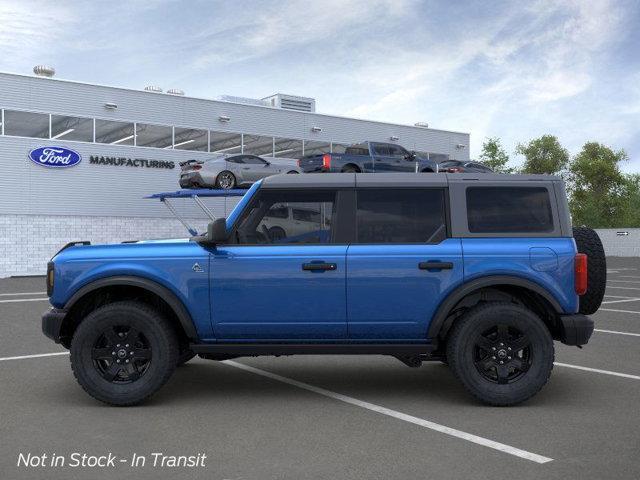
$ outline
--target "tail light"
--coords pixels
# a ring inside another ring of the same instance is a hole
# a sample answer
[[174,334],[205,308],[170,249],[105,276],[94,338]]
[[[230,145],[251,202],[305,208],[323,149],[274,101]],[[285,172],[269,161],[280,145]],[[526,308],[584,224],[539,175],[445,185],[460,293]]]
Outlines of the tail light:
[[202,165],[196,164],[197,165],[193,165],[192,168],[194,170],[200,170],[202,167]]
[[300,167],[301,167],[301,159],[298,159],[297,162],[297,166]]
[[50,297],[52,296],[54,285],[54,263],[52,262],[48,262],[47,267],[46,282],[47,292],[47,296]]
[[448,173],[463,173],[463,169],[459,167],[451,167],[444,170],[444,171]]
[[322,163],[323,169],[328,170],[331,168],[331,155],[329,154],[324,154],[322,158]]
[[575,292],[579,295],[583,295],[586,293],[588,286],[588,274],[587,269],[588,263],[588,259],[587,255],[582,253],[576,254],[574,263],[575,267]]

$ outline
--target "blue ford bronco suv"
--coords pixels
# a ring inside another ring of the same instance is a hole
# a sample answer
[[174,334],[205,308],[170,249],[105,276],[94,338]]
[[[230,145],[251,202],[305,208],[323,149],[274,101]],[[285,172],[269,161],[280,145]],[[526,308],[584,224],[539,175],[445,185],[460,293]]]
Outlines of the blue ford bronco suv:
[[[177,366],[196,356],[217,361],[243,356],[307,354],[376,354],[393,356],[412,368],[430,360],[445,362],[473,396],[490,405],[513,405],[536,394],[548,380],[554,363],[554,340],[577,347],[587,343],[594,328],[589,316],[599,308],[604,292],[606,268],[602,244],[592,229],[572,229],[563,182],[558,177],[481,174],[378,174],[338,173],[322,175],[277,175],[258,182],[247,191],[230,215],[210,223],[206,234],[186,239],[103,245],[75,242],[55,255],[48,266],[47,288],[53,308],[42,317],[42,332],[71,351],[71,368],[80,385],[93,397],[112,405],[132,405],[147,399],[167,381]],[[275,238],[270,230],[274,217],[283,231]],[[298,219],[279,213],[298,209],[305,214]]]

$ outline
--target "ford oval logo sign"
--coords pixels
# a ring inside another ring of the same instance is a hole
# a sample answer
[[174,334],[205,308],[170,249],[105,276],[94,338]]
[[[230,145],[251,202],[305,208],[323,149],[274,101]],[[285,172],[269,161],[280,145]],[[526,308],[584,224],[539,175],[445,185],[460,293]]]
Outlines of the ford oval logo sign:
[[30,151],[28,156],[31,161],[38,165],[46,167],[61,168],[71,167],[76,165],[81,162],[82,158],[80,154],[70,149],[62,147],[40,147]]

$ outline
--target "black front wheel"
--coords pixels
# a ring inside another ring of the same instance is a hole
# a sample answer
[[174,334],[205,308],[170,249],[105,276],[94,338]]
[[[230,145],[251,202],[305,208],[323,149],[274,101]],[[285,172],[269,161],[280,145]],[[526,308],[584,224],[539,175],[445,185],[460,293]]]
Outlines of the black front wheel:
[[71,366],[76,378],[85,391],[95,398],[109,404],[122,406],[138,404],[154,393],[166,382],[173,372],[178,362],[178,344],[175,332],[165,318],[154,309],[143,303],[132,301],[122,301],[103,306],[93,311],[81,322],[74,335],[71,345]]
[[452,370],[470,393],[481,401],[490,405],[505,406],[521,403],[536,394],[548,381],[553,367],[554,355],[553,340],[547,327],[537,315],[527,308],[516,304],[495,302],[482,305],[471,309],[454,324],[447,345],[446,357]]

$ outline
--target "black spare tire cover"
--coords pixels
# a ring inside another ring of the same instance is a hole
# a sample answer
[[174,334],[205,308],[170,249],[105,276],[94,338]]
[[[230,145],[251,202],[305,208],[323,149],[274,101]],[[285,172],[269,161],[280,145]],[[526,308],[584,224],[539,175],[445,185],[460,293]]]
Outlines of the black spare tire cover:
[[583,314],[588,315],[595,313],[601,305],[605,293],[607,272],[606,263],[606,259],[602,243],[598,235],[593,229],[585,227],[573,227],[573,236],[576,243],[578,252],[586,254],[588,257],[587,261],[588,283],[587,291],[584,295],[580,296],[579,303],[579,312]]

